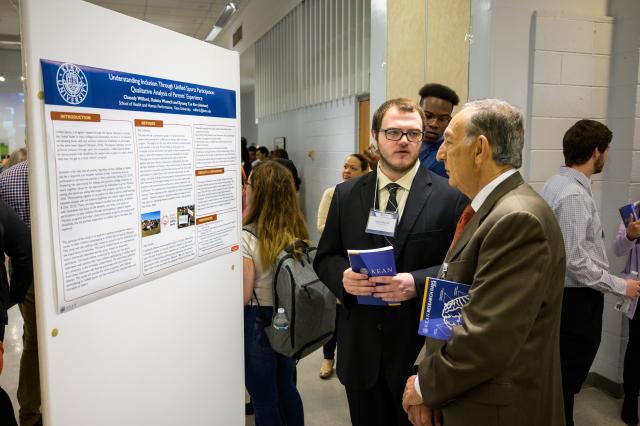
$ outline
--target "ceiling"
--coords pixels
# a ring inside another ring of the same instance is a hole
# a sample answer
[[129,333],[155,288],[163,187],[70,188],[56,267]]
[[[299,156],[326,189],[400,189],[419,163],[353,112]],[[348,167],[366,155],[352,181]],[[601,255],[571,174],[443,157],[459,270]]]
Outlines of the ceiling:
[[[199,39],[204,39],[223,10],[228,0],[89,0],[89,2],[172,30]],[[0,0],[0,35],[19,35],[18,0]],[[244,1],[236,1],[237,7],[242,8]]]
[[[242,93],[254,91],[255,61],[255,51],[252,45],[303,0],[234,0],[238,10],[231,18],[219,36],[214,40],[214,44],[240,52],[240,88]],[[96,5],[202,40],[206,37],[230,0],[85,0]],[[0,49],[20,49],[19,0],[0,0]],[[244,24],[243,38],[234,48],[231,36],[236,29]]]
[[0,38],[4,35],[15,36],[19,35],[19,17],[18,13],[17,0],[0,0]]
[[[88,0],[89,2],[168,29],[202,40],[207,36],[229,0]],[[20,27],[19,23],[18,0],[0,0],[0,49],[19,49]],[[246,48],[241,57],[241,92],[253,91],[255,69],[254,62],[254,48]],[[241,13],[251,0],[236,0],[235,2],[239,9],[230,22]]]
[[89,2],[154,24],[199,39],[203,39],[207,36],[215,22],[222,12],[228,0],[110,0],[89,0]]

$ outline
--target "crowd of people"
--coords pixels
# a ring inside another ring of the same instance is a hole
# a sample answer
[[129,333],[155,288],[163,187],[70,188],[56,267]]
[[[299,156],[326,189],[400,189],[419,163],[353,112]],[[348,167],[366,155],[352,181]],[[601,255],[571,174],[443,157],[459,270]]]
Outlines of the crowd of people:
[[[338,349],[336,372],[346,391],[352,425],[557,425],[573,425],[573,400],[585,381],[600,344],[604,293],[632,301],[640,296],[640,283],[637,279],[640,220],[630,219],[628,225],[621,223],[613,248],[617,256],[628,256],[626,268],[619,274],[609,269],[603,230],[591,189],[591,177],[604,170],[613,135],[605,125],[593,120],[580,120],[567,130],[561,143],[566,164],[537,192],[525,183],[520,171],[524,141],[524,118],[519,110],[505,101],[490,99],[469,102],[453,115],[459,99],[454,90],[439,84],[427,84],[420,90],[420,103],[404,98],[388,100],[373,113],[370,147],[364,152],[351,154],[344,160],[342,182],[325,190],[317,212],[317,227],[321,235],[314,264],[319,279],[336,295],[336,325],[333,339],[324,345],[319,377],[331,377]],[[264,157],[251,161],[254,168],[247,181],[247,214],[243,234],[245,274],[245,347],[247,386],[259,425],[303,425],[303,411],[295,384],[295,366],[270,349],[262,328],[271,320],[274,307],[259,293],[271,291],[269,279],[260,281],[275,253],[294,240],[308,236],[296,196],[293,175]],[[424,338],[417,333],[427,277],[435,277],[470,285],[468,302],[462,309],[462,324],[454,327],[449,341]],[[634,362],[640,349],[640,319],[629,319],[629,337],[624,366],[624,400],[620,415],[625,424],[638,424],[638,394],[640,390],[640,370]],[[350,268],[347,249],[374,249],[392,245],[398,274],[373,278]],[[265,213],[271,206],[287,204],[287,209],[274,211],[272,229],[284,238],[277,242],[266,235]],[[259,340],[270,359],[257,375],[252,352]],[[258,199],[257,180],[277,173],[289,183],[260,183],[263,193]],[[358,303],[358,296],[372,296],[387,303],[386,307]],[[264,380],[266,368],[269,376],[268,395],[255,389],[257,380]],[[385,219],[381,228],[372,225],[372,217]],[[270,256],[262,253],[270,243]]]
[[[342,182],[325,190],[317,212],[317,228],[321,235],[313,265],[319,279],[336,295],[336,317],[333,338],[324,345],[319,377],[327,380],[335,371],[346,392],[352,425],[573,425],[573,400],[584,384],[600,344],[605,293],[626,301],[640,297],[638,278],[640,223],[633,215],[621,222],[611,249],[628,260],[622,272],[610,271],[602,224],[591,187],[591,178],[605,169],[613,135],[606,125],[593,120],[580,120],[567,129],[561,144],[565,165],[537,192],[525,183],[520,171],[524,144],[524,118],[519,110],[505,101],[490,99],[469,102],[453,115],[459,99],[454,90],[439,84],[426,84],[419,92],[420,102],[400,97],[383,102],[371,117],[371,144],[364,152],[347,155],[342,168]],[[274,351],[264,330],[272,323],[277,306],[273,298],[274,262],[281,251],[298,239],[309,240],[309,232],[299,203],[300,175],[285,149],[250,146],[244,138],[241,145],[243,196],[243,226],[242,230],[245,382],[258,425],[304,425],[304,409],[296,383],[296,361]],[[8,307],[18,303],[25,321],[23,350],[18,393],[21,425],[39,425],[41,421],[31,244],[26,152],[16,152],[0,174],[0,250],[10,259],[9,270],[0,266],[0,372]],[[468,299],[448,341],[420,336],[417,331],[429,276],[470,285]],[[640,391],[640,369],[635,362],[640,352],[640,318],[629,319],[629,336],[624,362],[624,395],[620,418],[628,425],[638,424],[638,395]],[[375,249],[392,246],[397,274],[372,277],[350,267],[347,249]],[[0,424],[15,424],[9,400],[0,388]],[[369,296],[384,302],[384,306],[359,303],[358,296]]]

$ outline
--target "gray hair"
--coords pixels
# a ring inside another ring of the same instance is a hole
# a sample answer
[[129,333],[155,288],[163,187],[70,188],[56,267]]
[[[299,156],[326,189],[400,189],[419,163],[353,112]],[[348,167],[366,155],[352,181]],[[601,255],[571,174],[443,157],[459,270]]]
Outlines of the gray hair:
[[492,158],[498,165],[510,165],[517,169],[522,166],[522,152],[524,144],[524,129],[522,113],[515,107],[504,101],[496,99],[483,99],[466,103],[465,108],[471,109],[471,115],[466,125],[465,130],[468,138],[474,138],[483,135],[487,138],[492,148]]
[[17,164],[26,160],[27,158],[27,149],[25,148],[20,148],[13,151],[10,156],[9,159],[8,163],[6,167],[7,169]]

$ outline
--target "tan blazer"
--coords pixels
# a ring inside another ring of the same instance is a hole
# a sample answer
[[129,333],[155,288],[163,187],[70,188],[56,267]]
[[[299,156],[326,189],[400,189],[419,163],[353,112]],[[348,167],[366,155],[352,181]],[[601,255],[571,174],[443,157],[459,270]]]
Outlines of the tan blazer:
[[540,196],[516,172],[498,186],[472,218],[454,247],[449,250],[439,276],[450,280],[471,284],[470,300],[463,310],[464,325],[454,328],[452,338],[447,342],[431,339],[426,340],[426,355],[419,367],[420,386],[426,406],[442,409],[444,424],[448,426],[469,425],[564,425],[559,354],[559,334],[565,267],[565,253],[561,231],[552,210]]

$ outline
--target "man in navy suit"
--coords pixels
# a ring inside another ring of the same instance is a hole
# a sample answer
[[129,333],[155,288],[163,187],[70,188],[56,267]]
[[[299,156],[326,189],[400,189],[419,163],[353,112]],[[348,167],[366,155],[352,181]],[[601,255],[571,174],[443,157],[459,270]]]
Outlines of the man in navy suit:
[[[339,324],[337,374],[347,393],[352,424],[357,425],[409,425],[401,404],[405,376],[410,375],[423,341],[417,332],[421,302],[427,275],[436,273],[450,245],[459,216],[468,202],[466,197],[448,185],[446,180],[420,165],[418,159],[426,122],[424,112],[415,102],[408,99],[393,99],[382,104],[373,116],[371,134],[380,154],[379,167],[370,173],[337,185],[314,264],[318,276],[342,302]],[[347,249],[372,249],[393,245],[398,275],[372,278],[350,270]],[[358,304],[357,296],[369,295],[400,306],[377,306]],[[386,226],[375,226],[368,220],[372,214],[383,218]]]

